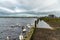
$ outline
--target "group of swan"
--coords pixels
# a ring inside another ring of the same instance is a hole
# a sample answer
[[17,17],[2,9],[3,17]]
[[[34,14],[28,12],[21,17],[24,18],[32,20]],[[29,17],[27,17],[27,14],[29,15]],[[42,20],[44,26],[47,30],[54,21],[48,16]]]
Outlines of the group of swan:
[[[19,35],[19,40],[23,40],[24,38],[22,33]],[[27,30],[25,26],[22,30],[22,32],[24,32],[28,31]],[[30,28],[31,27],[30,24],[27,24],[27,28]],[[10,38],[11,37],[7,36],[7,40],[10,40]],[[21,25],[16,24],[19,26]]]

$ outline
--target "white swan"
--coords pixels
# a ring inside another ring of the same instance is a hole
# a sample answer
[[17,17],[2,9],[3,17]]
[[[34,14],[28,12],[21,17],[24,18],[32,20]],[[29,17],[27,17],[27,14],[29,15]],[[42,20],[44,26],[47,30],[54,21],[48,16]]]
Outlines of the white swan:
[[21,35],[23,34],[19,35],[19,40],[23,40],[23,35]]
[[23,30],[24,31],[26,31],[25,27]]
[[7,40],[10,40],[10,36],[7,36]]
[[31,28],[30,24],[27,24],[27,27],[30,28]]

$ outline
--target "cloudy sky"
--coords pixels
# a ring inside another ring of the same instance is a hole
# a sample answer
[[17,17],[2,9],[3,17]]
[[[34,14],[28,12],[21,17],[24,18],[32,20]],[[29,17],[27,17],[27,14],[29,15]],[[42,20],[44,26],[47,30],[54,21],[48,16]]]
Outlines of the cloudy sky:
[[10,13],[20,12],[33,11],[38,12],[42,12],[55,11],[60,11],[60,0],[0,0],[0,11],[3,12],[12,12]]

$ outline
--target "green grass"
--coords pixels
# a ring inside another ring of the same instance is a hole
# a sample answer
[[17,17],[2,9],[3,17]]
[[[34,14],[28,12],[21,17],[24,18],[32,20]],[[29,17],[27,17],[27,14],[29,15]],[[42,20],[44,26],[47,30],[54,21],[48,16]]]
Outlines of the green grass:
[[52,18],[46,17],[42,17],[38,19],[43,20],[46,22],[52,27],[60,27],[60,18]]

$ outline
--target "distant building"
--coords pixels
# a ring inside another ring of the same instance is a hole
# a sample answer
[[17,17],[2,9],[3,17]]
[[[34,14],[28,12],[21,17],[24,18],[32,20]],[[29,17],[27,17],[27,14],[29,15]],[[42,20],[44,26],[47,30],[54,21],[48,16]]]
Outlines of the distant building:
[[49,18],[56,18],[56,16],[52,14],[48,15]]

